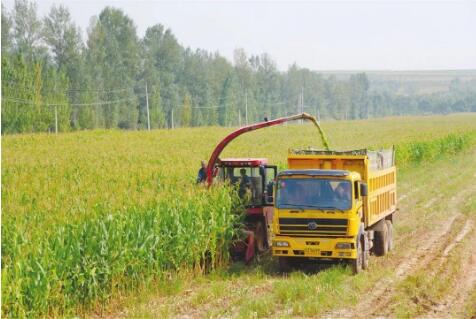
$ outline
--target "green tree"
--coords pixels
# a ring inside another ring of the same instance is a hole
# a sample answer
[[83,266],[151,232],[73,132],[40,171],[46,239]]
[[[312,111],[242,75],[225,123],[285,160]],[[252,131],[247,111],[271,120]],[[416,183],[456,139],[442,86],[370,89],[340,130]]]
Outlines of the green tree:
[[156,83],[151,89],[149,97],[150,116],[151,126],[153,128],[163,128],[167,126],[166,117],[165,119],[165,114],[162,107],[159,82]]
[[32,62],[38,59],[46,58],[46,49],[42,43],[42,24],[37,15],[37,3],[26,0],[15,0],[12,17],[13,25],[13,36],[15,52],[23,56],[27,62]]
[[10,17],[3,4],[2,2],[1,7],[1,50],[2,56],[8,54],[11,50],[12,43],[11,34],[12,22]]
[[[81,37],[81,30],[71,21],[71,16],[67,8],[61,5],[57,6],[53,5],[48,15],[43,19],[43,32],[45,41],[53,54],[53,58],[57,68],[58,72],[66,74],[70,89],[69,94],[69,102],[75,105],[93,102],[91,95],[85,94],[87,89],[90,88],[84,69],[84,63],[82,54],[84,47]],[[87,107],[73,106],[71,114],[71,122],[74,128],[92,128],[93,124],[92,107]]]
[[135,128],[138,121],[139,102],[134,93],[135,82],[139,72],[140,61],[139,44],[134,23],[122,10],[106,7],[100,14],[98,19],[92,20],[88,37],[88,65],[95,87],[102,90],[98,92],[97,103],[102,103],[103,121],[105,127]]
[[181,115],[182,126],[187,127],[191,126],[192,109],[191,106],[192,103],[191,98],[188,92],[186,92],[184,97],[182,109],[182,117]]
[[178,76],[181,72],[183,63],[182,56],[182,48],[178,43],[175,37],[170,29],[164,30],[163,25],[156,25],[147,29],[144,39],[150,61],[150,65],[156,67],[159,73],[161,88],[160,90],[162,107],[167,116],[167,122],[171,125],[172,109],[177,114],[176,106],[179,106],[179,95]]

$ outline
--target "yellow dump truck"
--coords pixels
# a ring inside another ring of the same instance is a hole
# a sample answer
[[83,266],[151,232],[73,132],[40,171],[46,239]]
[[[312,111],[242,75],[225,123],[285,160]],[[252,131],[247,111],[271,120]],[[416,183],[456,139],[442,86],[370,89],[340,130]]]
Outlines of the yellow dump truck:
[[345,151],[328,151],[307,149],[305,150],[290,150],[288,156],[288,169],[279,173],[276,179],[272,233],[272,255],[278,257],[280,266],[284,271],[306,259],[344,261],[349,262],[355,274],[367,268],[370,254],[383,256],[393,247],[393,226],[394,214],[397,208],[395,153],[393,149],[378,151],[361,150]]

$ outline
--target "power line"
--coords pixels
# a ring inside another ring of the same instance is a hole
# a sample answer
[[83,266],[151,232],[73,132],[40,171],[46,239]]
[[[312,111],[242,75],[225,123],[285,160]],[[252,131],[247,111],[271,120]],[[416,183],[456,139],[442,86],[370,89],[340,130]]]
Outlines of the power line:
[[40,103],[30,100],[21,99],[8,97],[4,97],[1,99],[6,100],[15,103],[24,104],[37,105],[41,105],[49,107],[56,106],[80,106],[78,107],[85,106],[97,106],[106,105],[123,102],[132,100],[136,98],[137,97],[132,97],[128,98],[115,100],[111,101],[98,102],[94,103],[71,103],[73,104],[65,103],[46,103],[40,102]]
[[[77,89],[57,90],[49,91],[49,93],[63,93],[82,92],[94,92],[111,93],[122,92],[132,90],[134,90],[134,88],[126,87],[125,88],[111,89],[110,90],[104,89]],[[4,83],[12,87],[18,87],[29,90],[36,89],[34,86],[17,83],[11,81]]]
[[[224,104],[223,106],[204,106],[192,107],[192,109],[212,109],[225,108]],[[182,105],[181,107],[183,107]]]

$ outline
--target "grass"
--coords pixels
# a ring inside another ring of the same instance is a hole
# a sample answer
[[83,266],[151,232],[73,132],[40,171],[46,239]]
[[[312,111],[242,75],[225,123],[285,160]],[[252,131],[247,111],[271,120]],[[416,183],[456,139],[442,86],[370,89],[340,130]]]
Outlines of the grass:
[[[2,314],[9,317],[69,316],[93,309],[101,309],[121,296],[160,283],[162,295],[172,295],[188,286],[172,279],[183,274],[202,274],[210,269],[220,269],[227,261],[227,246],[232,239],[237,207],[236,197],[226,189],[206,190],[193,184],[199,160],[208,157],[214,146],[231,129],[221,128],[195,128],[141,132],[98,131],[61,134],[57,136],[44,134],[9,136],[2,137],[2,205]],[[389,145],[428,145],[446,139],[457,146],[459,137],[469,142],[474,135],[476,115],[394,118],[376,120],[323,123],[333,148],[377,147]],[[287,147],[319,146],[316,131],[310,126],[289,125],[260,131],[241,137],[230,145],[224,156],[251,156],[268,157],[271,162],[284,166]],[[303,308],[291,310],[301,314],[309,313],[316,298]],[[257,315],[269,312],[272,308],[260,308],[261,303],[254,306]],[[194,302],[199,305],[207,296],[197,296]],[[454,153],[459,147],[448,147],[448,153]],[[401,158],[402,164],[413,160]],[[216,286],[215,294],[223,287]]]

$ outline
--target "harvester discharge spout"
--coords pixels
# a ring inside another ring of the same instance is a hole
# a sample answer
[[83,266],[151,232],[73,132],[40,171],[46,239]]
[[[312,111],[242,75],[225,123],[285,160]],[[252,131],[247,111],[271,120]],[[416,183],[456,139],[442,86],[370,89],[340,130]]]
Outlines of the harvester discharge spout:
[[219,160],[219,156],[225,147],[233,140],[242,134],[263,128],[278,125],[287,122],[297,120],[309,120],[315,125],[318,130],[320,138],[325,150],[330,150],[329,143],[326,136],[319,123],[315,117],[307,113],[303,113],[294,115],[280,118],[272,120],[265,120],[265,121],[249,125],[242,127],[226,136],[215,148],[208,162],[207,169],[207,184],[211,186],[213,179],[213,174],[215,165]]

